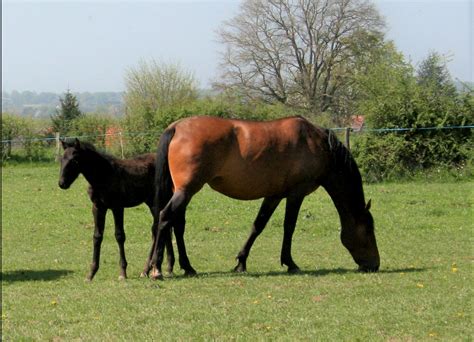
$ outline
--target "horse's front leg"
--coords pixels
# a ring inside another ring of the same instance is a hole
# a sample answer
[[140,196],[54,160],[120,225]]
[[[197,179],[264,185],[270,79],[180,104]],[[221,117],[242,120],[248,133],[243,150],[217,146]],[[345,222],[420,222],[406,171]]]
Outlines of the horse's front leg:
[[288,273],[298,273],[300,270],[298,266],[294,262],[292,258],[291,251],[292,238],[295,228],[299,211],[303,202],[304,196],[297,196],[293,197],[289,197],[287,198],[285,214],[284,227],[284,236],[282,245],[281,256],[281,265],[288,265]]
[[93,202],[92,211],[94,219],[95,227],[93,238],[93,256],[89,274],[87,275],[86,280],[91,281],[95,275],[99,268],[100,258],[100,253],[101,245],[103,238],[107,208],[100,206]]
[[238,263],[234,270],[236,272],[246,272],[246,261],[249,254],[251,248],[254,242],[258,236],[263,230],[268,222],[273,213],[279,204],[282,198],[264,198],[264,199],[260,208],[257,216],[253,224],[249,237],[240,251],[237,256]]
[[127,263],[125,255],[125,250],[124,243],[125,245],[126,236],[124,230],[124,208],[113,208],[112,211],[114,216],[115,228],[115,236],[117,243],[119,247],[120,260],[119,264],[120,266],[120,270],[119,281],[127,278],[126,270],[127,266]]

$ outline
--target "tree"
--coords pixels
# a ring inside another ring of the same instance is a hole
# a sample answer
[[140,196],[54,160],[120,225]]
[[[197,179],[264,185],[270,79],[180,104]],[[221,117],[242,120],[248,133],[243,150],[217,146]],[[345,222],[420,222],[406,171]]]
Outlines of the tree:
[[218,34],[226,49],[223,55],[221,81],[215,84],[216,88],[229,89],[251,99],[259,98],[269,102],[279,102],[293,106],[302,107],[316,113],[327,111],[336,101],[336,96],[347,86],[346,77],[356,52],[354,48],[364,44],[369,50],[372,46],[372,37],[380,37],[384,22],[373,5],[367,0],[244,0],[239,13],[233,18],[225,23]]
[[[366,115],[366,122],[372,128],[407,128],[407,131],[392,131],[368,133],[358,139],[353,151],[362,170],[369,179],[377,180],[410,172],[419,169],[428,169],[435,166],[444,166],[451,167],[461,165],[469,158],[468,147],[472,142],[470,129],[458,129],[472,123],[472,93],[459,94],[453,84],[444,60],[437,53],[431,53],[420,65],[417,71],[403,60],[403,56],[397,52],[391,44],[386,44],[384,53],[368,66],[366,72],[357,78],[357,86],[363,95],[358,107],[361,114]],[[456,126],[456,129],[444,129],[450,126]]]
[[69,133],[73,128],[74,121],[82,116],[76,96],[71,93],[69,89],[68,89],[64,96],[64,98],[60,98],[60,106],[56,110],[56,114],[51,117],[53,128],[55,132],[58,132],[64,135]]
[[152,59],[148,62],[142,60],[137,67],[128,69],[125,75],[126,92],[124,97],[125,101],[125,118],[124,123],[125,129],[131,132],[137,132],[142,134],[131,137],[132,151],[139,152],[149,151],[156,142],[156,135],[152,136],[142,135],[146,132],[161,132],[166,126],[177,118],[169,114],[169,110],[175,108],[185,105],[197,99],[198,94],[197,87],[197,83],[192,73],[181,68],[179,64],[169,64],[159,63]]

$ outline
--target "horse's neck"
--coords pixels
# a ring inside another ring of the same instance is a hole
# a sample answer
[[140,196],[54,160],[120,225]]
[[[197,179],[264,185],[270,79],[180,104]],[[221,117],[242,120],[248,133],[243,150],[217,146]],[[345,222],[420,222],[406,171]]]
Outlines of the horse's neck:
[[338,212],[342,226],[344,226],[352,223],[362,211],[365,207],[365,203],[361,180],[360,179],[360,175],[355,175],[353,180],[346,172],[341,174],[335,172],[328,176],[323,186],[330,196]]
[[84,176],[89,183],[93,187],[98,187],[107,183],[108,180],[110,180],[111,173],[113,172],[113,168],[111,164],[111,160],[106,158],[99,153],[95,151],[88,151],[88,162],[84,164],[82,172]]

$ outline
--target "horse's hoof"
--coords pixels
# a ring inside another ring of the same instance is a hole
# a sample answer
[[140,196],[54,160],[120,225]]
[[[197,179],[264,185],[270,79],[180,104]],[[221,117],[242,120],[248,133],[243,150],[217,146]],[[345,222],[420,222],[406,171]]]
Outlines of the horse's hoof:
[[233,270],[233,272],[238,273],[246,273],[247,271],[246,267],[243,265],[239,263]]
[[155,268],[152,272],[151,277],[149,277],[153,280],[163,280],[164,278],[162,273],[156,269]]
[[245,273],[247,272],[246,268],[245,268],[241,265],[237,265],[233,270],[234,273]]
[[119,281],[124,281],[128,278],[126,276],[122,275],[121,274],[118,278]]
[[92,279],[94,279],[88,276],[85,278],[85,282],[89,282],[88,283],[92,282]]
[[161,273],[159,274],[155,274],[151,276],[151,279],[154,280],[164,280],[164,278],[162,274]]
[[184,274],[187,277],[193,277],[197,276],[197,272],[193,269],[189,270],[186,270]]
[[301,270],[297,267],[291,267],[293,268],[289,268],[288,271],[289,274],[297,274],[301,273]]
[[140,274],[140,278],[148,278],[148,273],[147,272],[143,272]]

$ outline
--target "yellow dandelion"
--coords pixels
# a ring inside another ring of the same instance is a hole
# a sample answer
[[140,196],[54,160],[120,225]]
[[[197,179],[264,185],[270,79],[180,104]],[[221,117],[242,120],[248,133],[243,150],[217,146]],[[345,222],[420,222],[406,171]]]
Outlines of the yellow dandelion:
[[453,274],[454,273],[458,272],[458,268],[453,266],[451,270],[452,270]]
[[49,303],[54,306],[58,304],[56,300],[53,300]]
[[430,332],[429,335],[429,337],[436,337],[437,335],[438,334],[434,332]]
[[417,285],[415,285],[419,288],[424,288],[424,285],[421,283],[417,283]]

